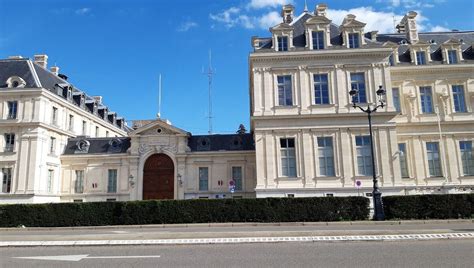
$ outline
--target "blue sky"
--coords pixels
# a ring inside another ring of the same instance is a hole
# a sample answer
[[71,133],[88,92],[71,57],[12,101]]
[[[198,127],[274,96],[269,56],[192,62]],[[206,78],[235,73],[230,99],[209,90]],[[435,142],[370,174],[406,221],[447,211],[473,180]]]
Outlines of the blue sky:
[[[201,72],[208,67],[208,53],[211,49],[215,71],[213,87],[213,129],[215,133],[234,133],[241,122],[249,129],[249,108],[248,55],[251,50],[251,36],[269,36],[268,27],[278,23],[281,5],[288,2],[295,4],[297,16],[303,9],[305,0],[177,0],[167,1],[135,0],[56,1],[50,0],[0,0],[0,59],[16,54],[31,58],[35,54],[49,54],[48,67],[56,64],[75,86],[85,91],[90,95],[103,95],[105,104],[128,120],[155,118],[157,112],[158,74],[163,74],[163,88],[162,117],[168,119],[176,126],[196,134],[206,133],[208,129],[207,116],[208,112],[207,77]],[[367,23],[366,31],[392,32],[394,18],[398,21],[407,11],[416,10],[419,14],[418,20],[422,31],[467,30],[474,30],[474,1],[448,0],[355,0],[351,1],[323,1],[329,5],[328,17],[338,24],[347,13],[354,13],[360,21]],[[319,1],[308,0],[308,8],[311,12]]]

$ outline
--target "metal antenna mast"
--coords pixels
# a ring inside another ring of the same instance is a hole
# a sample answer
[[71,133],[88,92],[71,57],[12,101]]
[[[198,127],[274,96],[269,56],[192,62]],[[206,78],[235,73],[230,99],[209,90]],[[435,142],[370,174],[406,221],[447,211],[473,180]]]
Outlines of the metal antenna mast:
[[162,86],[162,77],[160,72],[159,77],[159,84],[158,101],[158,111],[157,118],[160,118],[161,116],[161,102]]
[[213,69],[212,68],[212,63],[211,50],[209,50],[209,65],[207,73],[203,73],[208,76],[208,96],[209,110],[208,117],[209,123],[209,127],[208,134],[212,134],[212,117],[213,119],[212,112],[212,96],[211,98],[212,80],[214,74],[215,74]]

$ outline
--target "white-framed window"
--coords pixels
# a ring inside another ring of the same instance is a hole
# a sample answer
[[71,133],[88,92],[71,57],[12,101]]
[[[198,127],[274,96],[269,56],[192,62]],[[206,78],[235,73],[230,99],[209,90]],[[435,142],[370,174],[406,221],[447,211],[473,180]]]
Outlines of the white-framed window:
[[7,119],[15,119],[17,118],[18,102],[16,101],[8,101],[7,104],[8,109],[7,114]]
[[430,177],[441,177],[442,175],[441,162],[439,150],[439,143],[437,142],[427,142],[426,144],[427,156],[429,172]]
[[56,138],[54,137],[50,137],[50,145],[49,152],[51,155],[55,155],[56,142]]
[[290,75],[279,75],[278,77],[277,75],[278,91],[278,104],[281,106],[291,106],[293,105],[292,86],[292,76]]
[[394,57],[395,57],[393,53],[389,56],[389,60],[388,58],[389,62],[389,64],[390,66],[394,66],[395,65],[395,61]]
[[106,135],[104,136],[109,137],[109,131],[106,131],[105,135],[106,133]]
[[74,131],[74,115],[71,115],[70,113],[69,118],[69,125],[68,127],[69,131]]
[[398,144],[399,152],[399,156],[401,173],[401,177],[404,178],[408,178],[409,176],[408,167],[407,156],[407,152],[406,143],[400,143]]
[[455,50],[449,50],[447,51],[448,59],[448,64],[454,64],[458,63],[457,51]]
[[52,109],[52,120],[51,118],[52,125],[56,125],[58,124],[57,120],[58,122],[58,108],[53,106]]
[[11,192],[12,174],[12,168],[2,168],[2,193],[9,193]]
[[295,139],[293,138],[281,138],[280,141],[281,162],[282,168],[282,176],[287,177],[295,177],[297,176],[296,167],[296,160]]
[[401,108],[400,97],[399,88],[392,88],[392,92],[393,102],[394,107],[397,112],[401,113]]
[[357,161],[358,169],[358,174],[362,176],[373,176],[373,172],[371,150],[370,136],[357,136],[355,137],[356,143]]
[[235,183],[235,189],[236,191],[240,191],[243,189],[242,184],[243,173],[242,172],[242,167],[240,166],[233,166],[232,169],[232,178]]
[[319,164],[319,175],[322,176],[335,176],[334,159],[333,138],[331,137],[317,137],[318,152]]
[[473,142],[471,141],[460,141],[459,143],[462,162],[463,175],[466,176],[474,176],[474,159]]
[[54,170],[50,169],[48,169],[47,178],[47,189],[46,189],[48,193],[52,193],[52,190],[54,178]]
[[348,38],[349,48],[359,48],[360,46],[360,37],[359,33],[348,33]]
[[421,108],[422,113],[433,113],[433,104],[432,91],[430,86],[423,86],[419,88],[420,92],[420,96]]
[[278,36],[277,39],[278,51],[288,51],[288,36]]
[[315,97],[314,102],[316,104],[330,104],[329,91],[328,74],[315,74],[313,75],[314,85],[314,93]]
[[367,97],[365,83],[365,73],[361,73],[357,72],[359,73],[352,73],[350,74],[351,84],[351,89],[355,89],[358,93],[352,97],[353,102],[358,103],[367,103]]
[[199,167],[198,171],[199,179],[199,191],[208,191],[209,189],[209,168],[207,167]]
[[4,139],[5,143],[4,152],[12,152],[14,151],[15,143],[15,133],[5,133],[4,135]]
[[108,177],[107,192],[110,193],[116,193],[117,191],[117,169],[108,169]]
[[416,57],[416,65],[425,65],[426,63],[426,53],[423,51],[418,51],[415,53]]
[[312,40],[313,50],[319,50],[324,49],[325,44],[324,39],[324,35],[325,35],[324,31],[312,31]]
[[452,89],[454,108],[455,112],[467,112],[463,85],[452,85]]
[[97,125],[95,128],[95,137],[99,137],[99,128]]
[[87,131],[87,123],[84,119],[82,122],[82,135],[86,135]]
[[84,170],[75,170],[75,174],[76,176],[74,192],[77,193],[83,193],[84,189]]

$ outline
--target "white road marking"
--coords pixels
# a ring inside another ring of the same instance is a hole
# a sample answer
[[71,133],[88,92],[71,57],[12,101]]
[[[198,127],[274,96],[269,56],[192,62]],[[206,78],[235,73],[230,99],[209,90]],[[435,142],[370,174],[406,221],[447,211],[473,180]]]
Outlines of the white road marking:
[[93,256],[89,257],[89,255],[61,255],[57,256],[42,256],[20,257],[14,257],[12,258],[23,259],[44,260],[65,261],[80,261],[84,259],[126,259],[147,258],[160,258],[160,255],[137,256]]
[[130,232],[124,231],[110,231],[117,234],[125,234]]
[[168,245],[172,244],[176,245],[183,244],[218,244],[241,243],[259,243],[292,242],[312,242],[357,241],[389,241],[412,240],[424,240],[447,239],[474,239],[474,232],[466,232],[464,233],[450,233],[428,234],[408,234],[386,235],[369,235],[333,236],[311,236],[289,237],[251,237],[229,238],[197,238],[177,239],[131,240],[89,240],[67,241],[0,241],[0,247],[14,247],[37,246],[74,246],[105,245]]

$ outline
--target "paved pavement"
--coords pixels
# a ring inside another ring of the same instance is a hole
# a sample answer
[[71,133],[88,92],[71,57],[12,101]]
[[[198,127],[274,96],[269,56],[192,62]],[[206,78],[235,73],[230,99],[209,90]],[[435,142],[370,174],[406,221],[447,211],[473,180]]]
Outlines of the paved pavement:
[[[158,246],[66,247],[0,248],[0,267],[33,267],[37,268],[46,267],[146,267],[427,267],[431,268],[440,267],[471,267],[474,262],[474,245],[473,240],[436,240],[432,241],[362,242],[330,243],[326,242],[316,243],[289,243],[249,244]],[[23,257],[34,258],[28,260]],[[34,259],[39,256],[43,259]]]

